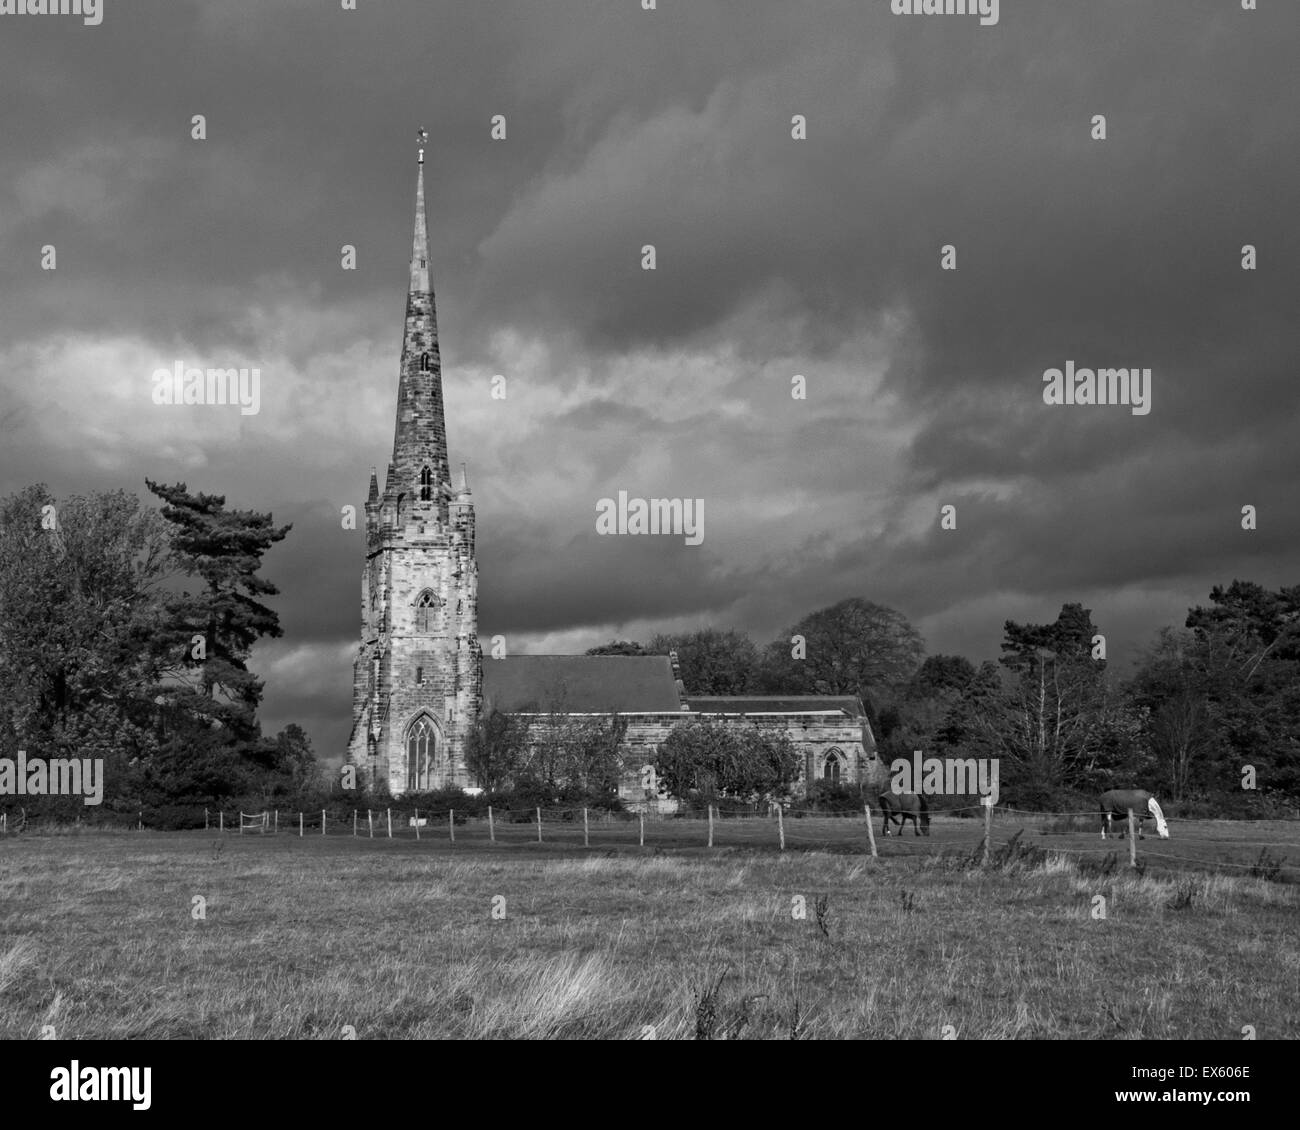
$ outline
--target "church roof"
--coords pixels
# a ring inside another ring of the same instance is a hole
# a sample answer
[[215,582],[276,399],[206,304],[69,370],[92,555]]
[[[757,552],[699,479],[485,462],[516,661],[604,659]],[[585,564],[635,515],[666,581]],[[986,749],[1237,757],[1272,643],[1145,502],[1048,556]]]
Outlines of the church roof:
[[560,711],[578,713],[641,713],[682,711],[668,656],[552,656],[523,655],[483,659],[483,692],[486,705],[505,711]]
[[861,699],[856,696],[688,696],[687,701],[691,711],[705,713],[739,714],[829,712],[840,711],[851,717],[864,717],[865,712]]

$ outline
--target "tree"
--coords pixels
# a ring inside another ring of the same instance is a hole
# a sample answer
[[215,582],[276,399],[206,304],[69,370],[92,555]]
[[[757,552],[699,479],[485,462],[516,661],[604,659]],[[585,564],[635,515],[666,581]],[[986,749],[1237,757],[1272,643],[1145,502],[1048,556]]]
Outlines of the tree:
[[254,712],[261,699],[262,683],[248,670],[247,660],[254,643],[261,637],[279,638],[282,634],[277,614],[259,599],[279,593],[277,588],[258,573],[264,553],[286,536],[292,526],[273,527],[271,515],[250,511],[226,511],[224,495],[191,494],[184,483],[168,486],[145,480],[150,490],[165,502],[161,514],[171,525],[171,547],[180,570],[205,582],[206,591],[178,594],[171,602],[172,641],[177,661],[172,673],[210,701],[207,705],[194,702],[192,694],[184,704],[187,710],[229,727],[244,737],[255,736]]
[[275,796],[282,795],[299,800],[320,790],[322,782],[321,771],[308,736],[298,724],[290,723],[278,733],[269,746],[263,790],[264,800],[268,801]]
[[598,646],[587,650],[585,654],[592,656],[601,655],[634,656],[641,656],[653,653],[647,653],[640,643],[627,641],[612,640],[607,644]]
[[470,733],[466,749],[466,766],[478,786],[489,792],[497,791],[511,784],[520,767],[524,763],[528,735],[526,720],[494,708],[479,715]]
[[1201,644],[1192,632],[1166,627],[1161,630],[1156,641],[1140,659],[1136,672],[1126,689],[1135,707],[1145,713],[1146,737],[1174,799],[1181,800],[1188,795],[1214,741]]
[[953,693],[959,694],[967,689],[976,678],[976,667],[965,657],[953,655],[934,655],[926,658],[908,684],[906,690],[906,697],[913,700],[927,699]]
[[1219,746],[1211,772],[1219,788],[1238,790],[1244,765],[1254,766],[1261,791],[1274,791],[1293,797],[1300,796],[1300,738],[1296,724],[1300,714],[1300,585],[1271,592],[1258,584],[1234,580],[1227,588],[1215,585],[1210,594],[1211,606],[1190,609],[1186,622],[1196,641],[1195,656],[1199,667],[1212,731]]
[[[288,531],[271,527],[269,516],[224,513],[222,498],[187,495],[184,486],[158,489],[171,501],[162,515],[125,491],[112,491],[55,502],[46,487],[37,484],[0,503],[0,754],[104,759],[107,808],[207,803],[219,797],[309,787],[315,764],[305,732],[291,725],[275,740],[262,739],[254,715],[261,684],[248,673],[245,661],[252,642],[264,634],[279,634],[278,622],[255,598],[276,590],[255,574],[261,551]],[[178,569],[206,577],[209,589],[197,597],[172,592]],[[191,654],[191,635],[201,623],[211,666]]]
[[752,640],[744,632],[709,628],[686,634],[659,634],[652,638],[648,649],[650,654],[667,655],[674,650],[677,654],[682,682],[688,694],[702,696],[729,696],[746,694],[754,688],[759,664],[759,652]]
[[1009,685],[999,678],[997,666],[986,663],[964,695],[962,716],[953,723],[964,735],[967,746],[1008,762],[1002,777],[1016,785],[1024,802],[1051,805],[1062,787],[1087,785],[1099,770],[1097,739],[1111,705],[1108,698],[1101,661],[1092,659],[1092,638],[1097,634],[1089,611],[1078,604],[1066,604],[1052,625],[1006,622],[1000,664],[1009,675]]
[[627,729],[627,719],[613,714],[605,717],[570,718],[564,730],[564,743],[566,755],[566,777],[570,787],[579,789],[586,795],[617,795],[623,770],[622,741]]
[[785,731],[761,728],[751,723],[739,724],[710,719],[676,724],[658,748],[654,763],[660,785],[681,799],[694,792],[705,798],[721,795],[742,796],[785,793],[798,778],[801,766],[799,754]]
[[152,750],[153,689],[162,664],[155,642],[166,626],[161,586],[169,571],[169,552],[163,522],[127,492],[113,491],[56,501],[44,485],[31,486],[0,503],[0,752],[10,757],[21,747],[34,757],[104,757],[113,771],[108,784],[113,791],[123,784],[125,765]]
[[[902,613],[860,598],[850,598],[807,616],[767,647],[761,681],[767,693],[838,695],[860,695],[864,700],[905,683],[915,674],[925,651],[922,638]],[[804,659],[797,658],[791,641],[795,636],[803,639]]]
[[953,742],[950,724],[957,704],[976,678],[976,668],[962,656],[937,655],[928,657],[897,695],[877,695],[879,726],[875,728],[880,756],[888,763],[899,757],[910,758],[915,749],[938,755]]
[[605,794],[616,793],[622,771],[621,740],[626,730],[626,721],[616,715],[587,717],[572,714],[556,704],[549,712],[531,719],[528,725],[524,755],[516,774],[516,781],[542,786],[554,794],[570,791]]

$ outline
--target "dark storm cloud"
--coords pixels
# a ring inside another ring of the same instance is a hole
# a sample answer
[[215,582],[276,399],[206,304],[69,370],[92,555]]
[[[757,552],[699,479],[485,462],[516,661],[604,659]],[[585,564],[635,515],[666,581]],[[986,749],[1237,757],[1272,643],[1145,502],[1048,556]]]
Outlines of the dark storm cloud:
[[[340,508],[363,502],[369,466],[387,463],[412,207],[414,128],[429,128],[428,200],[453,462],[468,460],[479,515],[482,631],[529,644],[582,647],[614,633],[718,623],[768,638],[814,608],[856,594],[899,607],[925,630],[932,649],[993,654],[1005,618],[1051,618],[1062,601],[1082,599],[1129,650],[1231,576],[1294,584],[1297,240],[1299,8],[1271,4],[1252,14],[1209,0],[1004,5],[996,28],[962,18],[892,17],[887,1],[679,3],[644,14],[634,2],[363,3],[355,14],[307,0],[107,3],[101,27],[25,19],[0,27],[0,91],[14,112],[0,116],[0,491],[45,478],[59,493],[177,478],[295,524],[268,559],[286,635],[258,651],[271,725],[299,718],[331,755],[346,735],[363,534],[341,529]],[[148,374],[175,360],[263,367],[265,407],[252,418],[152,406]],[[706,542],[595,536],[595,502],[618,492],[706,499]],[[1067,361],[1153,369],[1152,412],[1044,406],[1041,374]],[[1259,246],[1259,271],[1239,270],[1244,243]],[[58,246],[58,272],[37,269],[45,243]],[[507,115],[508,141],[489,140],[489,117]],[[1245,503],[1260,507],[1260,531],[1240,530]],[[958,530],[937,528],[942,504],[958,506]],[[1106,114],[1110,139],[1091,141],[1089,118]],[[341,245],[357,246],[358,271],[339,270]],[[808,141],[790,140],[791,115],[807,116]],[[195,113],[208,116],[208,141],[189,139]],[[939,270],[940,246],[951,243],[960,269]],[[656,245],[658,270],[640,271],[644,243]],[[505,402],[488,396],[495,373],[510,381]],[[792,375],[807,377],[808,400],[790,399]]]

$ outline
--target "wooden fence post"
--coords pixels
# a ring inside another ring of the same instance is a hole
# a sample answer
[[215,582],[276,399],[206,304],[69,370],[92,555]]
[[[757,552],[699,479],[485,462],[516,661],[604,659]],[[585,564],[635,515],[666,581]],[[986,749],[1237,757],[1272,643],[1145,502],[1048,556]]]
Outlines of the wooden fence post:
[[455,809],[449,809],[449,821],[450,841],[453,845],[455,841],[454,810]]
[[299,833],[301,839],[304,835],[304,815],[300,810]]
[[415,837],[418,843],[420,839],[420,825],[418,811],[418,807],[414,811],[414,819]]
[[241,809],[240,814],[240,822],[239,835],[242,836],[243,832],[243,815]]
[[372,810],[368,809],[367,813],[368,819],[369,838],[373,838],[373,815]]
[[982,860],[983,866],[988,866],[990,861],[991,831],[992,797],[983,797],[983,802],[985,806],[984,823],[983,853]]
[[205,815],[205,832],[209,830],[209,812],[206,806],[204,811]]
[[870,808],[868,804],[864,804],[864,813],[866,817],[868,835],[870,844],[872,858],[878,858],[877,848],[872,823],[872,818]]
[[1137,865],[1136,846],[1135,818],[1133,809],[1128,809],[1128,822],[1130,857],[1130,866],[1135,869]]
[[640,846],[644,847],[644,834],[645,828],[644,811],[639,812],[639,821],[640,837],[639,842]]
[[354,809],[353,832],[353,836],[356,837],[357,835],[357,810]]
[[541,811],[540,806],[536,808],[537,824],[538,842],[542,843],[542,830]]
[[224,812],[220,810],[219,815],[219,832],[224,832]]
[[322,809],[322,836],[326,835],[326,810]]
[[589,835],[588,814],[588,810],[585,806],[583,810],[584,824],[584,847],[589,847]]
[[778,823],[780,850],[785,851],[785,837],[783,819],[783,806],[779,801],[777,807]]
[[387,823],[388,838],[392,838],[391,806],[386,809]]
[[274,834],[278,835],[278,807],[274,812]]
[[714,817],[713,806],[710,801],[708,805],[708,847],[713,849],[714,843]]
[[493,810],[491,804],[488,807],[488,817],[490,841],[495,844],[494,822],[493,817]]

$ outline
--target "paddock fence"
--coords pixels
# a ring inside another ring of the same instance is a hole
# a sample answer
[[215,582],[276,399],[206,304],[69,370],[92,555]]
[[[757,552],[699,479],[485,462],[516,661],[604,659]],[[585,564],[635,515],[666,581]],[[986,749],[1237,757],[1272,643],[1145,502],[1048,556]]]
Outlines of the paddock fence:
[[1284,819],[1226,820],[1169,819],[1170,839],[1159,839],[1148,816],[1145,829],[1134,835],[1120,818],[1109,837],[1102,839],[1098,811],[1036,811],[980,804],[931,812],[928,830],[909,820],[885,833],[881,811],[793,814],[775,805],[770,815],[733,814],[710,807],[706,814],[670,815],[558,807],[506,808],[475,817],[453,811],[426,812],[404,807],[355,809],[340,817],[327,811],[245,814],[230,822],[220,812],[209,814],[208,829],[223,833],[417,843],[433,849],[478,849],[507,851],[624,850],[670,851],[757,850],[846,853],[887,859],[925,857],[959,863],[1000,865],[1041,855],[1074,858],[1096,868],[1251,874],[1284,882],[1300,882],[1300,821]]
[[[1169,817],[1170,839],[1158,839],[1148,817],[1144,838],[1131,836],[1119,819],[1113,837],[1102,840],[1098,811],[1038,811],[978,804],[930,812],[929,829],[920,829],[910,820],[885,832],[878,808],[841,813],[792,811],[774,805],[770,814],[736,813],[710,806],[706,812],[676,815],[563,807],[501,808],[477,816],[451,809],[424,810],[400,804],[379,808],[295,810],[272,808],[254,811],[203,809],[203,830],[158,834],[231,836],[247,842],[289,840],[417,845],[428,851],[479,850],[509,852],[641,851],[646,852],[775,851],[844,853],[884,859],[931,859],[936,865],[1001,866],[1047,857],[1066,857],[1089,869],[1253,875],[1287,883],[1300,882],[1300,820],[1269,818],[1218,820]],[[81,825],[35,819],[18,807],[0,809],[0,842],[21,837],[108,830],[123,833],[150,833],[143,814],[106,814]]]

